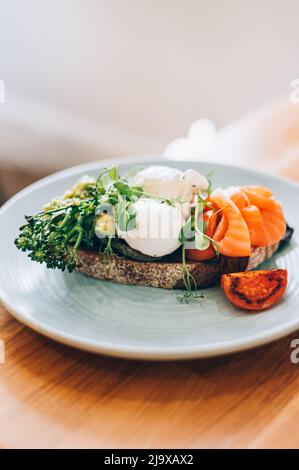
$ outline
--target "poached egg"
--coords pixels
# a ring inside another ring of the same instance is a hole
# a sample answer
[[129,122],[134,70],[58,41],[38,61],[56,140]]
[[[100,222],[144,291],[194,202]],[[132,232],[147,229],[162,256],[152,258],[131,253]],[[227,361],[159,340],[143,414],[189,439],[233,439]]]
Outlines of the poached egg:
[[154,199],[142,197],[133,205],[136,212],[136,225],[135,229],[127,232],[119,232],[118,235],[124,239],[130,247],[139,251],[144,254],[154,257],[165,256],[172,253],[180,246],[179,235],[180,231],[190,214],[190,204],[193,198],[194,193],[202,192],[207,190],[209,186],[208,180],[202,175],[193,169],[189,169],[184,172],[172,167],[159,165],[155,166],[151,166],[137,173],[132,179],[132,183],[142,187],[146,193],[166,199],[175,199],[181,201],[172,206],[168,204]]
[[118,228],[118,236],[124,239],[129,246],[148,256],[159,257],[167,255],[172,253],[180,246],[179,235],[181,228],[185,223],[181,209],[177,206],[171,206],[165,203],[153,199],[145,198],[141,198],[133,204],[136,215],[136,227],[129,231],[120,231]]
[[195,170],[189,169],[184,172],[172,167],[158,165],[156,166],[151,166],[137,173],[133,179],[133,183],[139,186],[143,187],[144,191],[163,198],[175,199],[179,198],[185,202],[191,202],[193,197],[194,192],[202,192],[207,190],[209,186],[209,183],[206,177],[205,177]]

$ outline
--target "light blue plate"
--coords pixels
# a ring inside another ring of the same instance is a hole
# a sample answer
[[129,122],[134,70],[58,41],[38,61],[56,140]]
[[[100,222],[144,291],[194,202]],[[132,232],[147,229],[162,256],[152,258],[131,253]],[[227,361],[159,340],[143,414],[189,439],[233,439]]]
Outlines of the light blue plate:
[[[16,195],[1,208],[0,215],[0,295],[3,303],[16,318],[38,332],[63,343],[86,350],[116,356],[145,359],[175,359],[207,357],[251,348],[274,340],[299,328],[299,302],[298,291],[299,283],[298,214],[299,186],[285,180],[248,170],[211,163],[163,162],[183,170],[192,167],[205,174],[213,170],[213,187],[221,186],[253,184],[269,186],[283,203],[288,223],[295,228],[295,234],[291,243],[267,262],[267,267],[280,267],[289,269],[289,284],[284,298],[272,308],[262,313],[248,314],[233,307],[225,298],[220,288],[216,287],[204,290],[205,299],[185,305],[178,303],[174,292],[155,288],[128,286],[88,278],[78,273],[71,274],[48,270],[42,266],[29,260],[26,255],[16,249],[13,242],[24,219],[24,215],[38,211],[44,203],[71,187],[82,174],[97,175],[102,166],[121,163],[120,169],[125,173],[137,160],[98,162],[69,169],[46,178],[30,186]],[[150,165],[158,161],[143,161],[138,160],[139,164]]]

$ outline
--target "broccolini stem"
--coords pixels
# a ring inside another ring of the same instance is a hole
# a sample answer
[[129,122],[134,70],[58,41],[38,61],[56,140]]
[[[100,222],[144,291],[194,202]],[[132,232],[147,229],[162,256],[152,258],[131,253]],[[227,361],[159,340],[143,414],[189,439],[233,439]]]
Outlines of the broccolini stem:
[[74,251],[78,251],[77,250],[79,247],[83,238],[84,232],[84,231],[81,227],[77,227],[78,235],[76,242],[74,246]]
[[72,216],[70,210],[64,217],[62,221],[58,224],[59,229],[63,229],[68,223],[71,220]]

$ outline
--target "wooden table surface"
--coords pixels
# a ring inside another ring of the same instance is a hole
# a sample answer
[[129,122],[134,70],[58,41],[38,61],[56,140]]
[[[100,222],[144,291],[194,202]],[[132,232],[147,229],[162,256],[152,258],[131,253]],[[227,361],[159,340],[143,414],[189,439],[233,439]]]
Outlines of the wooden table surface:
[[[93,355],[58,344],[35,333],[15,320],[5,309],[0,307],[0,338],[5,341],[6,361],[0,365],[0,448],[56,447],[84,447],[115,448],[119,447],[202,448],[254,448],[299,447],[299,365],[290,363],[291,340],[299,337],[299,332],[273,343],[251,351],[214,359],[170,363],[127,361]],[[285,175],[290,168],[299,169],[299,152],[294,151],[289,158],[281,162],[271,147],[271,156]],[[265,131],[271,121],[261,112],[260,117],[254,116],[259,134],[264,125]],[[238,124],[238,149],[243,134],[245,143],[250,125],[246,121],[243,127]],[[289,133],[280,132],[280,138],[285,140],[283,149],[295,148],[294,141],[289,141]],[[259,140],[254,153],[268,156]],[[278,106],[271,116],[285,115],[286,109]],[[251,128],[249,133],[253,142],[257,133]],[[289,107],[287,115],[294,113],[294,108]],[[299,143],[298,120],[296,145]]]

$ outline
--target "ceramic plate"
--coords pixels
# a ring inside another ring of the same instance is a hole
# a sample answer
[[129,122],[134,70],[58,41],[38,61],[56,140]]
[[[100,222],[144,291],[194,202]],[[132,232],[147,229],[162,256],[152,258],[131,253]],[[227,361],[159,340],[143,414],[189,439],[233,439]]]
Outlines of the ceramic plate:
[[[205,299],[184,305],[179,303],[174,292],[150,287],[129,286],[88,278],[76,272],[71,274],[48,270],[41,265],[30,261],[25,254],[16,249],[13,242],[24,219],[24,214],[37,212],[46,201],[60,194],[73,185],[80,176],[87,173],[95,176],[105,164],[120,163],[109,161],[75,167],[48,177],[30,186],[16,195],[0,209],[0,295],[5,306],[16,318],[38,332],[58,341],[86,350],[116,356],[145,359],[174,359],[207,357],[246,349],[272,341],[299,328],[299,258],[298,239],[299,229],[298,214],[299,186],[288,181],[249,170],[210,163],[164,162],[183,170],[192,167],[204,174],[213,173],[213,185],[225,187],[231,185],[260,184],[272,188],[278,198],[282,201],[289,224],[296,228],[294,237],[290,244],[266,263],[263,267],[280,267],[289,269],[289,282],[286,294],[278,304],[263,313],[249,314],[234,308],[226,299],[219,287],[204,289]],[[121,160],[120,170],[125,173],[135,162]],[[154,161],[137,162],[146,165],[158,162]]]

